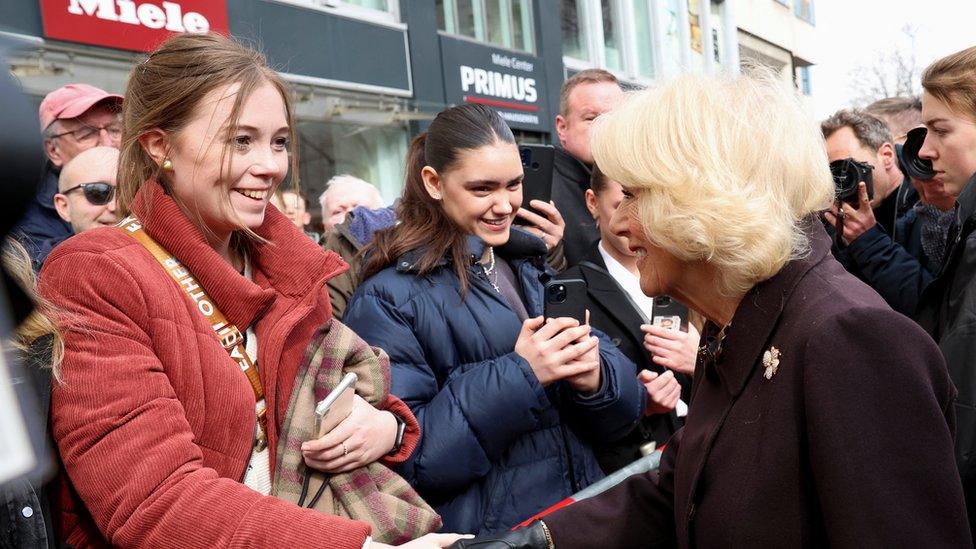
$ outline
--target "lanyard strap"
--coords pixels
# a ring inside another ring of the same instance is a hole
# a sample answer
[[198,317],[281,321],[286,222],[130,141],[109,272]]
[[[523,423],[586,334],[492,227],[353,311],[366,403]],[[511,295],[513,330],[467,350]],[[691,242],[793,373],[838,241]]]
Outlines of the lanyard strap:
[[249,381],[255,395],[257,415],[260,432],[257,443],[259,449],[263,449],[267,442],[266,405],[263,387],[256,367],[247,352],[243,337],[239,329],[222,314],[209,296],[184,266],[153,239],[143,229],[140,221],[134,217],[129,216],[117,225],[147,249],[164,268],[169,275],[194,303],[197,309],[210,324],[220,343],[244,373]]

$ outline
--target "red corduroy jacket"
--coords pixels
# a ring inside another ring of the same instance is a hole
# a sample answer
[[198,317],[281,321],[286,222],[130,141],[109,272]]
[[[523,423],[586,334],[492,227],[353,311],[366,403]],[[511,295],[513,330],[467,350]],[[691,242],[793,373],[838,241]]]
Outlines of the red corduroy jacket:
[[[277,498],[259,495],[241,483],[251,451],[255,420],[254,396],[249,382],[221,345],[201,313],[147,250],[119,228],[100,228],[72,237],[49,255],[41,272],[41,291],[61,312],[58,322],[67,348],[62,368],[64,382],[52,391],[51,428],[63,462],[56,513],[62,538],[74,546],[211,547],[322,547],[360,549],[370,529],[367,524],[303,509]],[[266,394],[269,413],[268,431],[272,459],[301,358],[314,331],[331,317],[326,280],[347,268],[337,254],[324,252],[271,206],[258,233],[268,242],[251,246],[253,282],[240,275],[209,246],[205,239],[158,183],[148,182],[131,208],[148,233],[188,268],[225,316],[243,331],[253,324],[259,341],[257,363]],[[403,462],[417,444],[420,428],[406,405],[391,396],[384,406],[408,422],[403,447],[385,463]]]

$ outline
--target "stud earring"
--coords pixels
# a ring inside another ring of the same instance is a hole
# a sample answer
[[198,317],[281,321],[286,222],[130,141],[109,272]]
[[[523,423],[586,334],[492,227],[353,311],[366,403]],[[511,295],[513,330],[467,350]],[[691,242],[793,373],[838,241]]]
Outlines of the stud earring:
[[173,169],[173,164],[171,160],[167,158],[161,163],[161,169],[165,171],[172,171]]

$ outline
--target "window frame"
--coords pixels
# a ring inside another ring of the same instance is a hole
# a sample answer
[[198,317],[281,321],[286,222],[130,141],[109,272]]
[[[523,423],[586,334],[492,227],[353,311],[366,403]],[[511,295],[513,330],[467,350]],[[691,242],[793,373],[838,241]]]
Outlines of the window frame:
[[662,75],[663,61],[660,50],[661,46],[659,16],[657,12],[660,2],[652,2],[647,12],[647,20],[642,22],[643,27],[651,34],[651,75],[640,74],[638,54],[636,16],[632,0],[609,0],[615,24],[620,37],[622,69],[607,67],[607,62],[603,23],[602,0],[576,0],[578,18],[580,30],[580,41],[590,60],[563,55],[564,66],[571,70],[577,71],[595,67],[610,71],[622,81],[645,85]]
[[503,35],[508,37],[510,44],[496,43],[489,40],[491,33],[488,22],[488,0],[471,0],[475,23],[474,37],[462,34],[458,31],[459,26],[457,0],[443,0],[442,6],[443,10],[444,28],[438,28],[438,32],[453,37],[473,41],[491,47],[502,49],[524,55],[537,56],[536,45],[534,4],[536,0],[525,0],[525,10],[523,10],[522,37],[526,50],[514,44],[516,24],[512,15],[512,10],[516,3],[520,3],[524,0],[494,0],[502,16],[499,20],[499,27]]
[[331,14],[342,17],[374,24],[399,30],[407,30],[407,25],[401,21],[400,0],[386,0],[390,9],[386,11],[363,7],[340,0],[269,0],[274,2]]

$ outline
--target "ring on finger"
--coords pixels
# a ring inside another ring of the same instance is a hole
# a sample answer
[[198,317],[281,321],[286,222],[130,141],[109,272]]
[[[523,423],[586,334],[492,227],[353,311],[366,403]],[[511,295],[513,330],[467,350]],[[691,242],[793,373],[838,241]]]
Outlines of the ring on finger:
[[344,441],[341,444],[341,445],[343,449],[343,457],[347,456],[349,452]]

